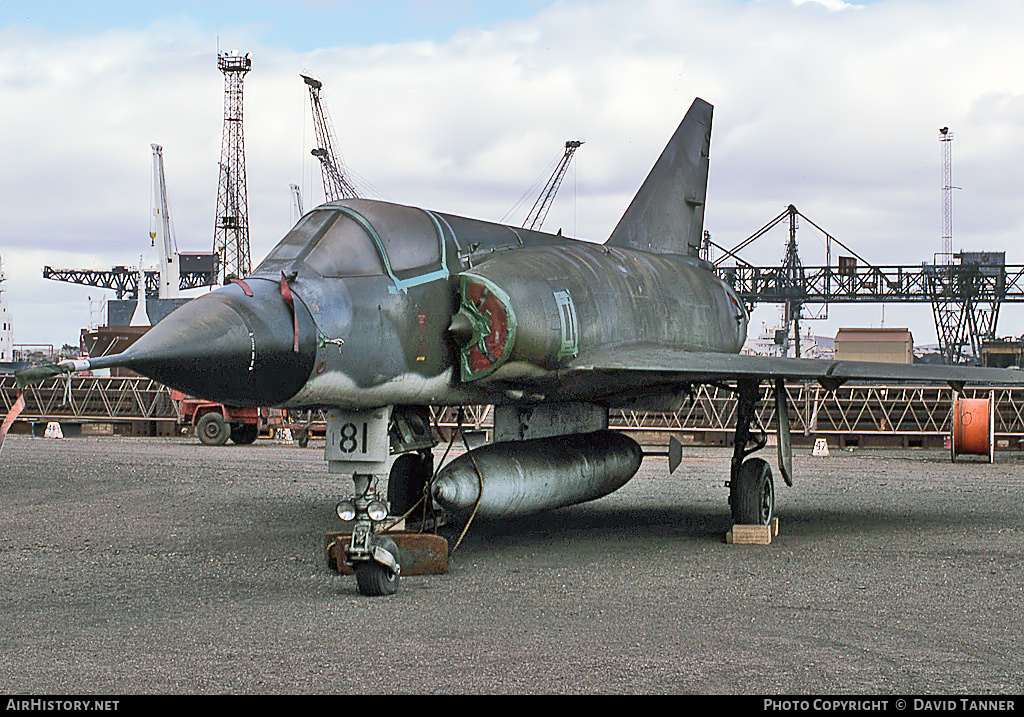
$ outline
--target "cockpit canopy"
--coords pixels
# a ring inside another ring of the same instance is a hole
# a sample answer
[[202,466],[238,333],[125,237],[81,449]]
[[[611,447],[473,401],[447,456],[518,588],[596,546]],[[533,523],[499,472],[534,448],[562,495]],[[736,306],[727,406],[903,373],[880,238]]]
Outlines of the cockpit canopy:
[[275,274],[300,270],[303,265],[322,277],[329,278],[369,276],[388,274],[399,280],[420,272],[427,267],[439,268],[442,258],[441,240],[435,224],[427,213],[415,208],[367,200],[346,200],[321,206],[302,217],[256,269],[254,274]]

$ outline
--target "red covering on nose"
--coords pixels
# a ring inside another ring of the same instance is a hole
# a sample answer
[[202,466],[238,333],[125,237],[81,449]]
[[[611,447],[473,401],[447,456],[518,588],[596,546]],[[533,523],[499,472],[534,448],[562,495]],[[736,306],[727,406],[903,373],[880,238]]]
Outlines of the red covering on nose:
[[288,306],[293,320],[293,352],[299,353],[299,340],[298,319],[295,311],[293,298],[284,273],[282,271],[280,283],[282,296],[285,302]]
[[0,451],[2,451],[3,444],[6,436],[11,426],[25,407],[25,399],[23,393],[19,390],[17,393],[17,397],[9,412],[0,427]]
[[252,291],[248,285],[244,280],[236,278],[231,278],[230,283],[236,284],[240,286],[245,294],[249,297],[253,297]]

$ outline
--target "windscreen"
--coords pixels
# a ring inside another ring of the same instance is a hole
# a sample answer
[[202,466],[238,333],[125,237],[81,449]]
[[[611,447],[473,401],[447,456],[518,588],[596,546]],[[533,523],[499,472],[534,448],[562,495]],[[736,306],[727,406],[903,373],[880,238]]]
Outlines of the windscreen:
[[337,213],[328,211],[313,211],[303,217],[296,225],[265,258],[264,263],[292,261],[297,258],[302,251],[316,235],[335,220]]
[[341,215],[320,237],[305,258],[305,263],[320,275],[326,277],[370,276],[384,273],[378,252],[370,236],[361,226],[348,216]]

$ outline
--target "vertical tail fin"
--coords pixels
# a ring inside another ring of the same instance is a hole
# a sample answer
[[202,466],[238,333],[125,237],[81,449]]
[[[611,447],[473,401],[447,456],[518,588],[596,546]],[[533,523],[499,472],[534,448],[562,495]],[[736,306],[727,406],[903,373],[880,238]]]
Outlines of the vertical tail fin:
[[698,255],[702,241],[713,106],[698,97],[693,103],[606,243],[610,245],[658,253]]

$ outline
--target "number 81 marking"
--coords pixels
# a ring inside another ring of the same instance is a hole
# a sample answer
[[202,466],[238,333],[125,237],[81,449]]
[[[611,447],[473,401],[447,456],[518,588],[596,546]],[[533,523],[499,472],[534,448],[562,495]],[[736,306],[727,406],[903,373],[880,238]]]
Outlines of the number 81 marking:
[[[361,423],[361,429],[354,423],[350,422],[343,425],[340,430],[339,440],[339,449],[344,453],[367,453],[367,442],[368,424],[365,422]],[[361,436],[361,447],[359,439]]]

